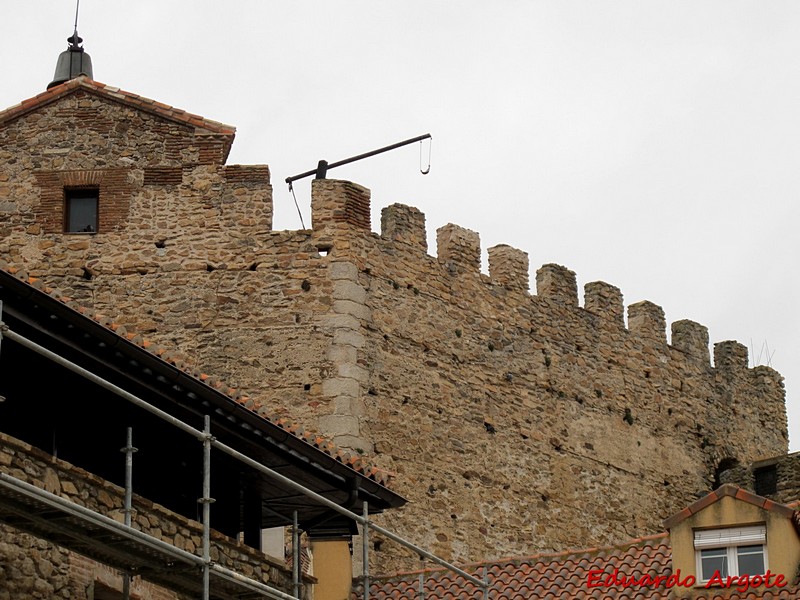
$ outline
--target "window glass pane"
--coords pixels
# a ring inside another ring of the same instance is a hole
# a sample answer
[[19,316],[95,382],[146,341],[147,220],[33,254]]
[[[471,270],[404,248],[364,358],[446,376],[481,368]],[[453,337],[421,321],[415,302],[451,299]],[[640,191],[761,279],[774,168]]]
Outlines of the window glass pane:
[[729,573],[728,569],[727,548],[715,548],[713,549],[705,549],[701,551],[701,558],[702,580],[707,582],[717,570],[722,577],[727,577]]
[[764,557],[762,544],[753,546],[741,546],[737,548],[738,566],[739,575],[747,575],[764,574]]
[[98,190],[68,190],[66,196],[66,210],[67,216],[66,231],[71,232],[93,232],[97,231],[97,208]]

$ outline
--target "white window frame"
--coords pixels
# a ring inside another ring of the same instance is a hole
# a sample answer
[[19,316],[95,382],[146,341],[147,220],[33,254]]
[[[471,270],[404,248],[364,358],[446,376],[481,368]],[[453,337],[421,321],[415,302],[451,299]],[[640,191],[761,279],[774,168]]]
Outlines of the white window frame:
[[741,546],[753,546],[760,545],[762,548],[764,564],[764,571],[761,575],[765,574],[768,569],[768,559],[766,539],[766,525],[751,525],[709,530],[695,530],[694,535],[694,544],[696,559],[696,569],[698,582],[706,583],[710,580],[703,577],[703,573],[701,555],[703,550],[725,548],[727,552],[728,576],[739,576],[739,570],[737,548]]

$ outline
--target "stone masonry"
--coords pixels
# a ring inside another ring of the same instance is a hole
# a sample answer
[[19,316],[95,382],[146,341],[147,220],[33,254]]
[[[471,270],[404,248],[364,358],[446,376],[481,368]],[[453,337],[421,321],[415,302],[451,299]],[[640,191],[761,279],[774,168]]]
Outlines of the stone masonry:
[[[177,350],[189,364],[248,392],[253,410],[285,414],[395,473],[395,488],[411,502],[380,518],[382,524],[451,561],[470,561],[609,543],[661,530],[662,521],[709,490],[723,461],[747,462],[787,452],[787,429],[782,376],[768,367],[749,368],[746,347],[734,341],[714,342],[712,364],[707,328],[686,319],[667,326],[662,308],[647,300],[626,306],[621,290],[603,281],[586,284],[581,303],[573,271],[551,263],[536,269],[531,293],[528,253],[505,245],[488,248],[488,275],[481,270],[480,234],[449,223],[437,228],[435,257],[427,252],[425,216],[415,208],[397,204],[383,208],[380,233],[371,231],[369,189],[341,180],[314,180],[312,188],[312,230],[272,231],[268,167],[224,165],[225,134],[204,132],[202,122],[189,127],[166,111],[155,112],[81,82],[69,93],[29,109],[0,113],[0,258],[148,338]],[[100,188],[100,228],[96,234],[63,234],[59,193],[81,176]],[[376,555],[376,572],[420,565],[388,541]],[[202,151],[216,142],[223,150]]]

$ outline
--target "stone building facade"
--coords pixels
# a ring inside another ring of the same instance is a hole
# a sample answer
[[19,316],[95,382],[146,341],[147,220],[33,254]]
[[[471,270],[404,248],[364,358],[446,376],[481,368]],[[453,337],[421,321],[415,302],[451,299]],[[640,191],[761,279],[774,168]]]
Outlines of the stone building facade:
[[[372,230],[370,191],[354,183],[320,178],[312,185],[312,229],[273,232],[270,175],[267,165],[225,165],[235,129],[81,77],[0,113],[0,257],[70,297],[171,348],[198,369],[215,374],[249,393],[251,408],[285,414],[395,473],[395,489],[411,502],[381,517],[384,524],[447,560],[468,561],[609,543],[661,530],[661,521],[712,488],[720,465],[749,462],[788,451],[783,377],[767,366],[749,368],[746,346],[734,341],[716,342],[710,357],[707,328],[686,319],[667,325],[662,308],[646,300],[625,306],[621,290],[603,281],[586,284],[581,303],[573,271],[556,264],[541,265],[530,282],[528,254],[504,244],[488,249],[488,275],[482,271],[479,234],[450,223],[437,228],[435,255],[428,250],[425,216],[413,207],[397,204],[383,207],[379,233]],[[99,197],[97,232],[64,233],[64,190],[96,189]],[[417,559],[375,539],[376,568],[381,572],[418,564]]]

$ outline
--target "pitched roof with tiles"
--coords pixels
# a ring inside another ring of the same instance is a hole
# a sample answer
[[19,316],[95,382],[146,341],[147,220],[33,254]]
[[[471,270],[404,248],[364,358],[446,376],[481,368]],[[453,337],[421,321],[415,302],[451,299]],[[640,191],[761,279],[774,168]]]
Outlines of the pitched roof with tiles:
[[[590,548],[552,554],[538,554],[523,558],[501,560],[464,566],[463,570],[489,583],[489,599],[520,600],[562,598],[576,599],[585,598],[605,598],[610,589],[601,587],[590,589],[587,582],[591,571],[611,572],[616,568],[622,573],[639,576],[646,574],[656,575],[670,575],[670,550],[666,534],[632,540],[628,545],[599,548]],[[420,574],[422,574],[424,596],[425,600],[478,599],[483,597],[481,588],[461,576],[446,570],[438,569],[429,571],[409,572],[389,578],[371,580],[369,598],[377,600],[419,599]],[[363,586],[356,588],[353,598],[363,598]]]
[[66,96],[81,90],[100,96],[181,124],[192,126],[227,138],[225,142],[225,157],[230,151],[236,130],[233,126],[220,123],[169,105],[96,81],[85,76],[79,76],[47,90],[6,109],[0,111],[0,126],[6,123]]
[[[667,532],[631,540],[625,544],[576,550],[467,565],[461,568],[476,578],[488,582],[488,600],[675,600],[686,597],[690,591],[700,592],[693,600],[777,600],[800,599],[800,591],[797,580],[787,587],[741,592],[714,588],[705,593],[675,583],[681,575],[672,576],[670,539]],[[484,598],[482,589],[459,575],[443,569],[402,573],[393,577],[370,578],[369,599],[376,600],[480,600]],[[363,599],[363,582],[357,581],[351,600]]]
[[705,508],[717,502],[724,497],[732,497],[736,499],[788,518],[794,518],[795,512],[792,506],[781,504],[743,489],[733,484],[724,484],[715,490],[704,496],[689,506],[664,521],[664,528],[669,529]]
[[[493,600],[582,600],[586,599],[643,600],[675,600],[690,596],[696,600],[777,600],[800,599],[800,578],[795,577],[790,585],[768,589],[760,588],[740,592],[735,589],[709,588],[707,592],[702,589],[685,587],[685,575],[672,572],[670,536],[664,532],[611,546],[590,548],[471,564],[459,567],[464,571],[488,584],[488,599]],[[369,598],[375,600],[483,600],[482,588],[457,573],[444,569],[432,569],[370,579]],[[671,526],[726,496],[730,496],[795,520],[797,514],[790,506],[777,503],[727,483],[666,521]],[[351,600],[363,599],[363,580],[358,579]]]
[[28,276],[26,272],[15,267],[0,258],[0,271],[55,299],[76,313],[101,325],[129,343],[136,345],[161,360],[248,409],[259,417],[289,433],[300,440],[322,452],[361,475],[385,487],[389,487],[394,474],[370,464],[366,457],[344,451],[322,435],[308,431],[296,423],[281,415],[264,415],[264,406],[241,390],[229,386],[217,378],[190,367],[179,358],[177,354],[166,347],[145,338],[104,315],[82,305],[52,288],[48,287],[39,279]]

